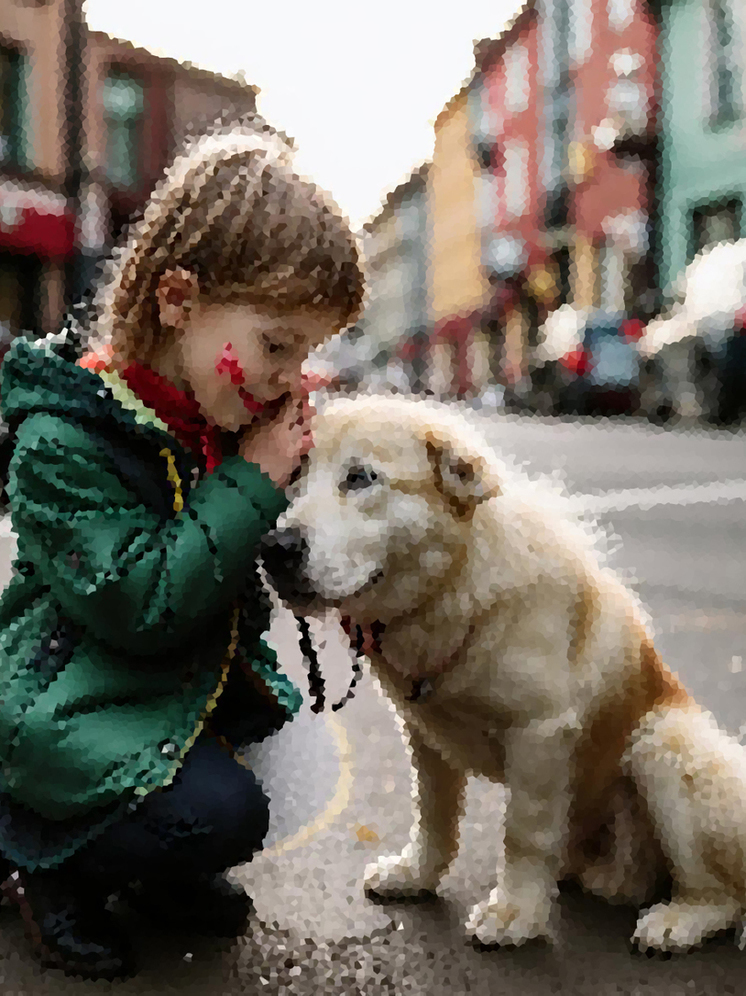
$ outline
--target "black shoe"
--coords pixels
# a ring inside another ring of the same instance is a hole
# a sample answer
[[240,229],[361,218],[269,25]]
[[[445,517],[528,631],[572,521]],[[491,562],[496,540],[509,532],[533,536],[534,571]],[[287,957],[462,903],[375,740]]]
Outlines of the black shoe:
[[132,959],[129,944],[117,927],[115,919],[105,907],[105,899],[88,893],[85,889],[76,889],[76,883],[55,872],[28,874],[16,870],[2,888],[10,900],[17,905],[25,922],[28,934],[36,947],[43,965],[60,969],[67,974],[93,979],[116,979],[133,974]]
[[144,882],[128,891],[125,898],[133,909],[154,919],[162,926],[193,930],[209,936],[234,938],[243,933],[254,910],[253,902],[241,887],[229,883],[221,874],[179,880],[161,879]]
[[0,855],[0,888],[9,879],[11,874],[15,871],[15,867],[4,857]]

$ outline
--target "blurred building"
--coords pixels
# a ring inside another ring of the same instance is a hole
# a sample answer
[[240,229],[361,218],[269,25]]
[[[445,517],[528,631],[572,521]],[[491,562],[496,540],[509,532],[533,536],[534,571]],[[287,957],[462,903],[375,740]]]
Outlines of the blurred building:
[[[433,200],[430,266],[436,338],[443,370],[450,364],[456,393],[463,393],[479,367],[478,348],[489,343],[491,376],[520,395],[526,385],[538,329],[552,311],[565,304],[634,318],[653,315],[659,300],[654,238],[658,154],[656,107],[657,22],[645,0],[530,0],[498,38],[477,43],[474,74],[436,122],[436,149],[431,176],[442,190]],[[472,361],[467,360],[466,342],[472,343]]]
[[368,287],[368,302],[360,327],[359,349],[365,351],[379,378],[393,383],[389,385],[420,391],[424,374],[428,312],[426,261],[428,243],[427,186],[428,166],[415,171],[386,198],[382,210],[363,229]]
[[744,209],[746,191],[746,5],[740,0],[657,0],[653,4],[660,21],[659,57],[661,97],[661,136],[662,156],[660,238],[661,283],[670,295],[687,264],[702,249],[722,241],[736,240],[746,236]]
[[477,66],[473,87],[473,133],[479,167],[478,182],[483,265],[490,285],[490,299],[484,318],[489,337],[492,375],[510,389],[518,389],[527,374],[527,356],[531,335],[545,309],[558,303],[559,271],[543,236],[545,192],[541,184],[543,108],[538,75],[539,13],[533,5],[527,5],[499,39],[479,43],[476,48]]
[[473,78],[452,99],[436,119],[433,159],[428,174],[427,202],[429,219],[428,274],[429,316],[432,329],[429,362],[429,387],[436,395],[461,396],[470,393],[474,385],[475,348],[479,351],[482,340],[482,316],[489,297],[489,285],[482,261],[482,234],[480,219],[478,178],[479,166],[473,140]]
[[[122,41],[81,28],[82,63],[70,65],[70,15],[80,11],[79,0],[0,0],[0,321],[15,330],[53,331],[64,315],[68,268],[76,257],[82,282],[91,279],[100,256],[109,250],[130,217],[140,210],[177,146],[192,129],[200,130],[220,116],[232,117],[255,110],[257,88],[160,57]],[[80,73],[80,115],[83,173],[80,206],[69,198],[71,144],[69,81],[73,72]]]
[[566,52],[574,97],[566,147],[561,164],[569,193],[568,220],[571,226],[572,302],[578,308],[598,308],[607,313],[650,318],[658,303],[656,289],[658,281],[651,239],[658,158],[655,94],[657,71],[657,25],[645,0],[574,0],[568,27],[568,44],[559,46]]
[[0,240],[0,323],[16,330],[21,328],[52,329],[62,310],[62,275],[64,263],[73,252],[74,222],[65,193],[66,163],[64,143],[67,132],[61,82],[65,64],[64,0],[52,0],[44,4],[23,4],[5,0],[0,5]]

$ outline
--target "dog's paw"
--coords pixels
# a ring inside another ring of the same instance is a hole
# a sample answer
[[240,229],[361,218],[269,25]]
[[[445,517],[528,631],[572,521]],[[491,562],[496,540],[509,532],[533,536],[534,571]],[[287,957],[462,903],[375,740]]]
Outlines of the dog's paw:
[[475,941],[486,946],[519,946],[531,940],[548,940],[550,936],[549,924],[551,909],[551,902],[542,902],[538,906],[511,901],[508,896],[497,898],[490,897],[487,901],[477,904],[472,910],[466,924],[467,934]]
[[402,855],[381,857],[378,861],[367,866],[364,875],[364,891],[383,897],[390,896],[413,897],[434,893],[439,883],[439,876],[426,870],[405,851]]
[[645,912],[638,921],[632,942],[641,952],[683,953],[699,945],[706,939],[733,926],[740,916],[741,911],[739,903],[728,900],[712,904],[687,902],[683,900],[674,900],[669,903],[658,903]]

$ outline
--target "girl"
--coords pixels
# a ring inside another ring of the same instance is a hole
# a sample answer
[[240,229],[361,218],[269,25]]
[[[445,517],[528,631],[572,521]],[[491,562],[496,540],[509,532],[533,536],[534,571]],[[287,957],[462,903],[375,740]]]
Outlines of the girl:
[[67,342],[18,340],[4,362],[1,392],[4,414],[16,437],[8,490],[18,550],[14,576],[0,603],[0,851],[7,864],[5,890],[19,905],[45,962],[88,977],[121,975],[132,970],[128,942],[105,903],[115,891],[151,915],[234,936],[245,923],[251,903],[223,879],[225,869],[251,859],[266,834],[268,801],[251,773],[232,758],[232,747],[267,736],[298,709],[300,694],[278,670],[274,653],[263,640],[269,612],[253,567],[256,545],[286,506],[283,490],[309,443],[304,424],[301,366],[309,350],[357,318],[363,285],[353,238],[341,216],[315,188],[292,173],[285,146],[275,134],[242,125],[199,139],[173,164],[111,268],[99,296],[99,346],[78,360]]

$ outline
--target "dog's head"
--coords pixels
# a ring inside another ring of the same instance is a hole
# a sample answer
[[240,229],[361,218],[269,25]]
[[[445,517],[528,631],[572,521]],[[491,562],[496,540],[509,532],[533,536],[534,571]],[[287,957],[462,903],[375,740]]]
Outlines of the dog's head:
[[464,421],[423,402],[378,398],[336,401],[319,416],[314,430],[315,446],[297,482],[290,488],[291,505],[262,543],[261,556],[268,576],[282,599],[300,611],[333,606],[352,608],[358,618],[368,613],[376,617],[412,607],[435,586],[445,584],[468,538],[474,513],[481,503],[498,495],[501,487],[485,447]]

